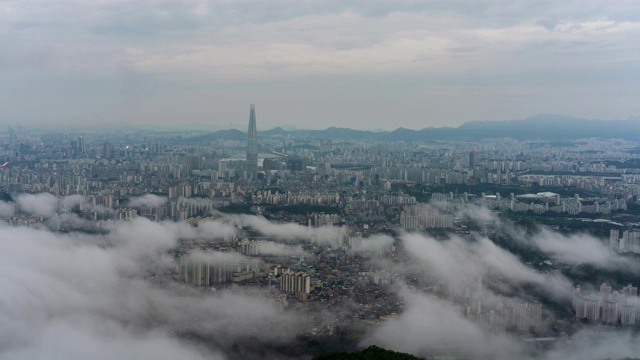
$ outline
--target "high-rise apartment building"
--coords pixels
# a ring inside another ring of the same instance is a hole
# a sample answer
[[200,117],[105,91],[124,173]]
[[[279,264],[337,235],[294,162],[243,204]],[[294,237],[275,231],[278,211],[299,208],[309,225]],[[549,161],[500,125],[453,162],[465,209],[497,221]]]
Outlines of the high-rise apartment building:
[[574,290],[572,305],[576,313],[576,319],[587,319],[593,323],[599,323],[627,325],[634,325],[638,300],[637,295],[637,288],[630,284],[622,288],[622,291],[614,291],[610,285],[605,283],[600,286],[600,292],[583,294],[579,285]]
[[291,270],[287,270],[282,273],[281,282],[281,290],[288,293],[297,295],[302,294],[308,295],[311,290],[311,286],[310,277],[307,273],[303,272],[295,272]]
[[78,139],[78,152],[82,154],[86,153],[86,144],[84,136],[80,136]]
[[469,161],[468,165],[469,169],[474,170],[476,165],[475,154],[475,149],[472,149],[469,153]]

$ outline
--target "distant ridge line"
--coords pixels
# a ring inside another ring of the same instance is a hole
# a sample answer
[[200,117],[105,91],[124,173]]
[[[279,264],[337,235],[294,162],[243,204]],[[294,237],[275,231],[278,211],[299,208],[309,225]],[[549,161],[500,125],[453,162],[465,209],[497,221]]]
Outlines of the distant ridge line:
[[[279,127],[264,131],[258,131],[258,137],[264,137],[293,136],[319,139],[341,139],[391,141],[424,141],[449,139],[513,138],[519,140],[532,140],[536,139],[557,140],[588,138],[592,137],[607,138],[620,138],[628,140],[640,141],[640,120],[608,120],[584,119],[560,115],[540,115],[519,120],[494,121],[490,120],[467,122],[457,127],[424,128],[420,130],[408,129],[401,127],[391,131],[374,131],[332,127],[322,130],[286,130]],[[220,138],[240,140],[246,138],[246,134],[238,130],[222,130],[196,137],[216,139]]]

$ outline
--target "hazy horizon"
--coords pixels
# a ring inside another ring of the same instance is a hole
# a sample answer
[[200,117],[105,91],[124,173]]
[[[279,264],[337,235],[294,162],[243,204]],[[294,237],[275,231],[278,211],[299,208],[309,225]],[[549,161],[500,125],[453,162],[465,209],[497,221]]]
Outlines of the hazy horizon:
[[[5,128],[15,129],[19,127],[32,131],[37,129],[43,131],[68,131],[72,132],[85,131],[107,131],[115,129],[125,129],[148,131],[146,130],[200,132],[213,132],[231,130],[236,130],[247,133],[246,125],[239,122],[227,124],[221,123],[192,122],[188,123],[170,124],[138,123],[130,123],[123,121],[92,124],[48,124],[40,126],[20,123],[0,123],[0,129]],[[259,114],[257,114],[258,133],[279,129],[287,131],[321,131],[333,128],[343,129],[349,129],[357,131],[366,131],[376,133],[389,133],[401,129],[416,131],[427,129],[456,129],[466,124],[472,123],[495,122],[506,123],[514,121],[524,121],[539,118],[551,118],[574,119],[578,121],[592,121],[615,122],[619,121],[630,122],[637,121],[640,117],[631,117],[624,119],[589,119],[560,114],[538,114],[518,119],[483,119],[471,120],[455,125],[429,126],[412,128],[400,125],[386,128],[370,128],[356,124],[349,126],[340,124],[323,126],[316,124],[308,126],[297,126],[293,124],[282,124],[266,127],[260,127]]]
[[0,2],[0,65],[3,115],[0,123],[30,126],[67,126],[113,123],[164,125],[211,123],[214,128],[246,128],[249,103],[256,103],[259,130],[289,125],[304,129],[335,127],[392,130],[396,128],[455,127],[467,121],[520,119],[542,113],[565,114],[581,118],[624,119],[637,117],[640,112],[635,96],[639,91],[640,6],[633,2],[570,1],[561,3],[488,1],[480,2],[318,2],[190,1],[119,1]]

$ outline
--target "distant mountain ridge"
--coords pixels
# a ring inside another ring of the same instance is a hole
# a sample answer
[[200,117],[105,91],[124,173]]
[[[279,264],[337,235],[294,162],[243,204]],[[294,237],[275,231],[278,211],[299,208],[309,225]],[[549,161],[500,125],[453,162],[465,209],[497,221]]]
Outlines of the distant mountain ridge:
[[[378,132],[345,128],[331,127],[324,130],[285,130],[279,127],[264,131],[258,131],[258,136],[275,137],[293,136],[317,139],[326,139],[337,140],[341,139],[364,140],[393,141],[421,141],[453,139],[511,138],[522,140],[544,139],[549,140],[564,140],[594,137],[607,138],[619,138],[640,141],[640,120],[592,120],[560,115],[540,115],[518,120],[493,121],[489,120],[467,122],[457,127],[424,128],[420,130],[405,129],[401,127],[393,131],[386,131]],[[196,137],[191,140],[221,139],[240,140],[246,139],[246,133],[238,130],[222,130]]]

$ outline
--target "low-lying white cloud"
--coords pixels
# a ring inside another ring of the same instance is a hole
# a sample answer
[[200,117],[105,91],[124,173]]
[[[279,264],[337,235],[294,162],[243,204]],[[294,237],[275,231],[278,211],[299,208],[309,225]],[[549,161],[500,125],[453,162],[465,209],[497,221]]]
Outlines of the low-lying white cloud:
[[248,226],[265,235],[279,239],[286,240],[304,240],[310,242],[316,242],[320,244],[327,244],[332,245],[337,243],[339,238],[340,228],[329,226],[323,226],[315,228],[300,225],[292,223],[278,223],[272,222],[260,216],[244,215],[230,217],[240,222],[244,226]]
[[583,263],[606,269],[623,269],[628,271],[639,272],[640,268],[635,262],[621,256],[610,249],[609,245],[598,239],[588,234],[575,234],[567,236],[544,228],[533,236],[531,240],[539,249],[546,253],[556,261],[568,264],[575,265]]
[[382,249],[390,246],[394,244],[394,240],[391,236],[384,234],[376,234],[371,236],[364,238],[357,242],[357,244],[350,248],[350,251],[363,253],[370,252],[376,252]]
[[455,289],[480,276],[485,276],[490,272],[515,283],[532,283],[547,289],[558,298],[567,297],[571,289],[571,283],[565,278],[557,274],[543,274],[537,272],[523,263],[517,256],[494,244],[491,240],[481,237],[472,241],[453,236],[441,241],[418,233],[404,233],[401,237],[402,242],[410,256],[420,261],[426,267],[448,281]]
[[140,196],[131,198],[127,203],[127,206],[132,207],[153,207],[161,205],[167,202],[167,198],[151,194],[147,194]]
[[[119,358],[196,359],[223,359],[221,352],[232,351],[229,347],[235,339],[254,338],[277,343],[291,338],[295,332],[293,313],[284,314],[270,303],[267,295],[258,290],[251,292],[226,291],[203,294],[191,288],[177,284],[168,289],[152,285],[144,279],[154,273],[160,254],[175,246],[178,238],[160,224],[142,218],[116,224],[108,235],[64,235],[31,228],[0,226],[0,233],[0,308],[0,359],[44,358],[53,359]],[[208,339],[210,346],[202,348],[180,335],[190,333]],[[106,236],[111,239],[109,247],[101,247],[99,239]]]
[[16,197],[15,201],[21,211],[32,214],[37,216],[48,217],[52,216],[58,210],[58,198],[51,194],[47,193],[39,193],[37,194],[21,194]]
[[494,334],[483,331],[479,326],[461,316],[458,310],[450,304],[431,296],[402,289],[400,293],[405,302],[404,312],[396,318],[390,319],[375,329],[371,335],[364,341],[362,345],[377,344],[398,351],[406,352],[419,356],[424,356],[442,353],[447,354],[462,354],[476,358],[505,359],[522,358],[521,348],[514,339],[505,334]]
[[272,241],[260,241],[258,245],[259,253],[265,255],[295,256],[310,256],[300,245],[290,245],[276,242]]

